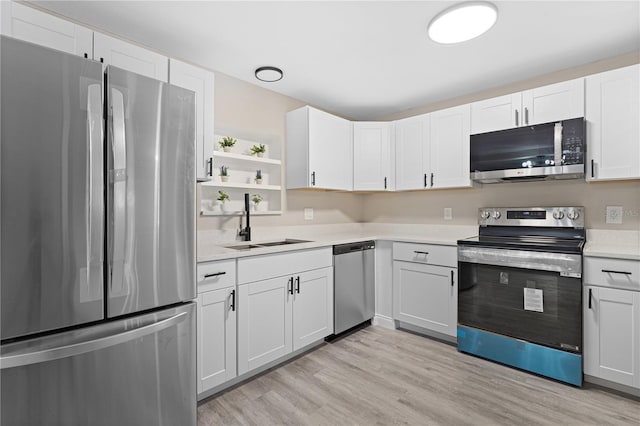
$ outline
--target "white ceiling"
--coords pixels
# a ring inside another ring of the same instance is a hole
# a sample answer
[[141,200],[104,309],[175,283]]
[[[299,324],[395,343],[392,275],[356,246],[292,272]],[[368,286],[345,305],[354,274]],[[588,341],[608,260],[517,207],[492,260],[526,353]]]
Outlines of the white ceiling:
[[[488,33],[474,40],[456,45],[440,45],[429,40],[426,31],[429,20],[456,1],[286,1],[282,2],[260,1],[33,1],[39,6],[88,25],[153,48],[164,53],[256,84],[352,119],[374,119],[393,113],[610,57],[640,49],[640,0],[621,1],[494,1],[499,11],[497,23]],[[261,83],[253,77],[254,68],[265,65],[281,67],[285,77],[277,83]]]

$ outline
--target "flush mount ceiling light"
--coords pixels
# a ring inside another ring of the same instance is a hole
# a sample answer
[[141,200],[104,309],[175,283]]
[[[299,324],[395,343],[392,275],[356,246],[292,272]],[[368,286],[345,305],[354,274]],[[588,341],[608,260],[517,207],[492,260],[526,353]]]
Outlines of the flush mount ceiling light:
[[495,23],[497,19],[497,9],[493,4],[486,2],[468,2],[459,4],[447,9],[435,17],[430,23],[428,29],[428,35],[433,41],[444,44],[449,44],[463,42],[479,36],[489,30]]
[[265,82],[273,82],[281,80],[283,76],[283,72],[279,68],[270,66],[264,66],[256,69],[255,72],[255,77],[259,80]]

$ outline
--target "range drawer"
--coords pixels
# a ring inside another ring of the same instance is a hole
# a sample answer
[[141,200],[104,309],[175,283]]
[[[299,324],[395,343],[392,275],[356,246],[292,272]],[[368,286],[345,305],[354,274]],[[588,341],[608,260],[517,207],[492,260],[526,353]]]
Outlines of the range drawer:
[[272,254],[248,257],[238,259],[238,283],[241,284],[288,275],[315,269],[333,266],[333,262],[332,247],[316,249],[284,252],[285,253]]
[[425,244],[410,243],[393,243],[393,258],[395,260],[452,267],[457,267],[457,246],[452,246]]
[[197,289],[198,293],[226,288],[236,284],[236,262],[235,258],[230,260],[216,261],[213,262],[201,263],[197,265],[197,273],[198,285]]
[[585,285],[608,287],[630,290],[640,291],[640,261],[621,259],[602,258],[592,257],[584,257],[584,270],[583,279]]

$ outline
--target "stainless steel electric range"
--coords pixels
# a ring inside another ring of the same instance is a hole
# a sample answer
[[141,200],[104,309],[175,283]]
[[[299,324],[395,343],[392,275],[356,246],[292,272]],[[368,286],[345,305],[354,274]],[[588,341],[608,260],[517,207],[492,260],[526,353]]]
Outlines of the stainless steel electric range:
[[582,252],[585,241],[584,212],[583,207],[538,207],[534,208],[479,208],[479,236],[458,241],[458,264],[459,280],[457,337],[458,350],[562,381],[577,386],[582,386]]

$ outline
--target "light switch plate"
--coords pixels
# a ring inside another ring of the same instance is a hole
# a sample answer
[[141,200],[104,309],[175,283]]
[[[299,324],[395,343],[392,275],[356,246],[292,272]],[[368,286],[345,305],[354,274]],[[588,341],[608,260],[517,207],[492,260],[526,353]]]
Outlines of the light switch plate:
[[314,216],[314,213],[313,208],[304,208],[304,219],[307,220],[313,220]]
[[623,210],[622,206],[606,206],[606,224],[622,224]]
[[452,220],[452,208],[444,208],[444,219],[447,220]]

